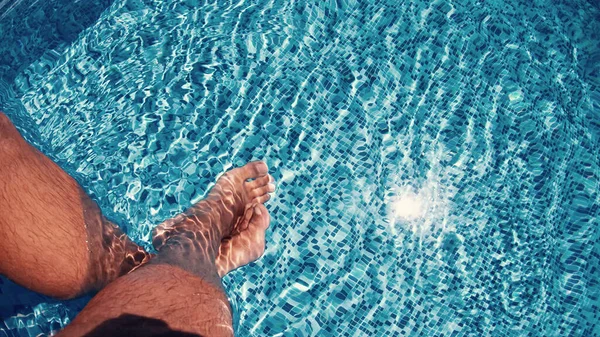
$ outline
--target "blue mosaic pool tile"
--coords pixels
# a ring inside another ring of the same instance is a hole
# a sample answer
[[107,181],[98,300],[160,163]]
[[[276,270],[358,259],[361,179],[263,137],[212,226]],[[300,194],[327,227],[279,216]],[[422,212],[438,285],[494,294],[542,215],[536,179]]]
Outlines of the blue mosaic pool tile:
[[[106,213],[139,243],[148,246],[151,227],[199,199],[220,172],[254,159],[266,159],[279,185],[268,207],[272,217],[265,257],[223,279],[235,312],[236,328],[241,336],[552,336],[598,336],[599,290],[598,174],[599,104],[599,9],[592,1],[487,2],[330,2],[286,1],[229,3],[129,1],[113,4],[69,45],[42,56],[14,75],[13,96],[0,95],[2,106],[47,154],[78,179]],[[49,332],[48,324],[31,320],[35,306],[23,305],[19,322],[6,315],[0,333],[23,336],[22,326]],[[394,215],[397,198],[414,193],[423,204],[424,213],[408,220]],[[18,305],[19,297],[2,292],[0,302]],[[52,317],[60,317],[69,304],[56,303]]]

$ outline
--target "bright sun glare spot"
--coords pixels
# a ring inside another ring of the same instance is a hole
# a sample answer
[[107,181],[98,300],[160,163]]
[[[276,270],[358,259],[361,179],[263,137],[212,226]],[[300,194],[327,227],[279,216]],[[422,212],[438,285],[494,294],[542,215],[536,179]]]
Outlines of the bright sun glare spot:
[[397,217],[402,218],[406,220],[410,220],[419,218],[423,216],[424,207],[424,203],[423,196],[414,194],[414,193],[408,191],[404,191],[397,196],[393,202],[393,206],[392,208],[394,213]]

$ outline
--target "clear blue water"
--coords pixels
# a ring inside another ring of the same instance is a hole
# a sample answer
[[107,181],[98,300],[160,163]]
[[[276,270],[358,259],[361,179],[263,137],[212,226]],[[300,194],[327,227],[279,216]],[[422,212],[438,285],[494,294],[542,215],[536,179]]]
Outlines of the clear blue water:
[[[118,222],[135,241],[149,247],[150,228],[196,201],[220,172],[254,159],[265,159],[280,185],[268,208],[273,217],[264,258],[225,277],[224,284],[235,312],[238,335],[242,336],[600,336],[600,232],[598,228],[600,104],[600,7],[593,1],[316,1],[225,2],[129,0],[99,3],[88,11],[78,8],[61,18],[62,1],[30,6],[23,1],[0,20],[4,43],[0,60],[0,104],[27,137],[80,182],[110,218]],[[88,299],[55,301],[26,291],[4,278],[0,279],[0,336],[26,336],[51,333],[68,323]]]

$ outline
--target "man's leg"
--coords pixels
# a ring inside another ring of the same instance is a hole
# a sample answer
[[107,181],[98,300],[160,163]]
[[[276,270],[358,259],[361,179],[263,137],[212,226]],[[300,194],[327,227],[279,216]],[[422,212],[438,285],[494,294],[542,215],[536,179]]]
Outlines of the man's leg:
[[71,298],[92,290],[100,289],[113,280],[148,261],[149,255],[124,235],[118,227],[105,219],[96,204],[86,195],[77,182],[53,162],[24,140],[7,117],[0,111],[0,234],[0,273],[19,284],[43,294],[59,298]]
[[268,193],[275,190],[264,162],[254,162],[228,172],[219,179],[207,197],[182,214],[158,226],[154,233],[154,244],[158,251],[157,256],[144,266],[114,281],[97,294],[69,326],[61,332],[60,336],[81,336],[90,332],[107,322],[127,316],[134,317],[144,317],[151,321],[160,320],[166,323],[171,329],[208,336],[233,336],[231,310],[220,281],[220,275],[240,265],[248,263],[262,255],[264,248],[264,235],[269,223],[269,214],[263,204],[269,197]]

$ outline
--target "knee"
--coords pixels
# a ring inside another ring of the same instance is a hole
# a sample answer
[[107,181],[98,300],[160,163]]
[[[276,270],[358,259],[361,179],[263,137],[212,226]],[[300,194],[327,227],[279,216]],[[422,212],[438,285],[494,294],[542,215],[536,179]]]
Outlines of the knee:
[[84,295],[93,289],[87,289],[83,288],[81,284],[75,283],[71,283],[73,284],[67,283],[65,287],[64,284],[59,283],[57,287],[48,287],[38,292],[51,297],[61,300],[68,300],[76,298]]
[[[11,150],[14,146],[14,142],[10,140],[12,139],[11,133],[12,135],[11,129],[12,123],[8,117],[4,113],[0,111],[0,157],[6,157],[6,155],[10,153]],[[6,159],[4,162],[5,163],[9,162]]]
[[9,126],[13,124],[12,123],[6,114],[1,111],[0,112],[0,130],[4,129],[4,128]]
[[0,111],[0,157],[5,157],[8,155],[13,155],[18,154],[23,143],[23,140],[20,134],[6,114]]
[[0,140],[7,139],[14,137],[14,132],[16,132],[16,130],[13,124],[6,114],[0,111]]

